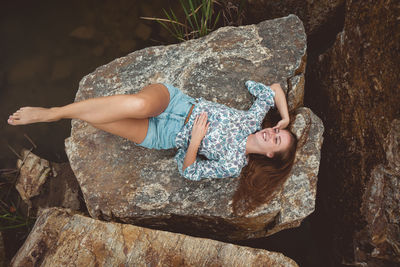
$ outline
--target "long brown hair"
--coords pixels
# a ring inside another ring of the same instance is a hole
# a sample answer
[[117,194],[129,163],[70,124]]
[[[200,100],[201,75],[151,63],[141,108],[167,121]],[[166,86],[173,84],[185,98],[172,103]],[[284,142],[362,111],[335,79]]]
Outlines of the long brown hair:
[[249,164],[243,168],[240,178],[239,185],[233,197],[233,213],[239,215],[244,215],[250,212],[262,204],[268,203],[279,191],[287,179],[294,163],[297,144],[297,138],[293,133],[289,131],[291,137],[289,148],[284,151],[276,153],[273,158],[268,158],[267,156],[258,154],[249,154]]

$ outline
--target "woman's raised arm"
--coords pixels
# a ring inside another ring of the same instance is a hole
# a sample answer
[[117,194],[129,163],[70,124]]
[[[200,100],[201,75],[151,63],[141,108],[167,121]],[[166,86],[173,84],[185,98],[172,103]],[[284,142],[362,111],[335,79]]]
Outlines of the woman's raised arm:
[[279,83],[275,83],[270,86],[270,87],[275,93],[275,104],[279,112],[282,119],[278,122],[276,126],[272,127],[275,129],[277,128],[279,129],[283,129],[287,127],[289,123],[290,119],[289,118],[288,108],[285,94],[281,87]]

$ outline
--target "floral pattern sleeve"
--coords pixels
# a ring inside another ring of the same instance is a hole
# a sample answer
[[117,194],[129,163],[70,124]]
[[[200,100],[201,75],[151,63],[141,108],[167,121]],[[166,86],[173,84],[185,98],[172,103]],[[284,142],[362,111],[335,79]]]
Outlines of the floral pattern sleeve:
[[237,177],[240,173],[241,167],[236,164],[231,163],[223,159],[218,161],[214,160],[203,160],[197,157],[196,161],[185,169],[185,171],[182,171],[183,164],[183,160],[179,160],[185,157],[185,150],[179,149],[176,156],[178,168],[181,175],[187,179],[195,181],[199,181],[203,178],[218,178]]
[[275,95],[275,92],[268,86],[264,85],[264,84],[253,81],[247,81],[245,84],[249,92],[257,98],[249,110],[249,112],[253,113],[259,120],[263,120],[263,119],[268,111],[271,107],[274,107],[275,103],[274,99]]
[[[270,107],[275,105],[274,101],[275,93],[270,87],[263,84],[252,81],[247,81],[246,86],[250,93],[257,97],[249,110],[240,110],[200,98],[197,101],[188,121],[177,134],[175,141],[178,150],[175,159],[177,163],[179,172],[185,178],[191,180],[198,181],[204,178],[215,178],[238,177],[242,169],[248,162],[246,151],[247,137],[261,128],[261,124]],[[207,112],[210,126],[199,147],[198,152],[198,156],[195,162],[182,171],[183,163],[190,140],[192,128],[196,117],[202,112]]]
[[264,85],[264,84],[253,81],[247,81],[245,84],[249,92],[253,95],[259,99],[264,101],[270,106],[274,106],[274,102],[275,92],[268,86]]

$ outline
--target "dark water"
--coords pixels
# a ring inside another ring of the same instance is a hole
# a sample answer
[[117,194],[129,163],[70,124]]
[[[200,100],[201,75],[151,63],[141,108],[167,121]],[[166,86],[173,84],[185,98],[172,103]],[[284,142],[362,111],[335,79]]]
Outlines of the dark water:
[[85,75],[92,72],[95,68],[135,50],[160,43],[151,39],[160,40],[164,43],[171,42],[157,24],[139,19],[139,16],[161,16],[161,7],[168,5],[168,1],[155,0],[149,1],[131,1],[127,0],[111,1],[15,1],[3,2],[0,11],[0,83],[0,125],[1,129],[0,158],[0,168],[13,166],[16,158],[8,147],[9,145],[18,151],[24,146],[29,148],[30,144],[24,136],[26,133],[38,146],[34,153],[53,161],[67,161],[63,144],[65,138],[69,136],[70,124],[68,120],[51,124],[41,124],[18,127],[7,126],[6,122],[7,116],[21,106],[42,106],[46,107],[64,105],[73,101],[80,79]]
[[[19,152],[22,147],[28,148],[32,146],[25,135],[29,136],[37,146],[34,153],[51,161],[60,162],[67,161],[64,149],[64,139],[70,135],[70,121],[66,120],[50,124],[39,124],[17,127],[7,126],[6,121],[9,115],[21,106],[42,106],[46,107],[64,105],[73,101],[81,78],[96,68],[116,58],[124,56],[130,52],[149,46],[174,42],[162,28],[155,23],[140,20],[138,16],[151,16],[162,17],[161,8],[176,5],[177,1],[164,1],[160,0],[142,1],[123,0],[113,1],[86,1],[47,1],[31,1],[3,2],[0,11],[0,131],[0,168],[13,168],[17,158],[9,147]],[[240,242],[240,244],[280,252],[293,259],[301,266],[326,266],[328,252],[324,250],[319,232],[313,231],[318,217],[312,215],[304,220],[299,228],[282,231],[268,238]]]

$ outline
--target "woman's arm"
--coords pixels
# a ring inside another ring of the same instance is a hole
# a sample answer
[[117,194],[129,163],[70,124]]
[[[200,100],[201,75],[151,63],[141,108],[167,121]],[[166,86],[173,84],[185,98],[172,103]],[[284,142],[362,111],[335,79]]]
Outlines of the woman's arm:
[[278,122],[276,126],[272,127],[275,129],[276,128],[283,129],[287,127],[289,123],[289,116],[287,103],[285,94],[281,87],[279,83],[275,83],[270,86],[270,87],[275,93],[275,104],[279,112],[282,119]]
[[206,134],[208,129],[209,123],[207,123],[207,113],[203,112],[200,116],[197,116],[194,122],[191,135],[191,140],[184,159],[182,170],[183,171],[189,166],[195,162],[197,154],[198,149],[202,140]]

